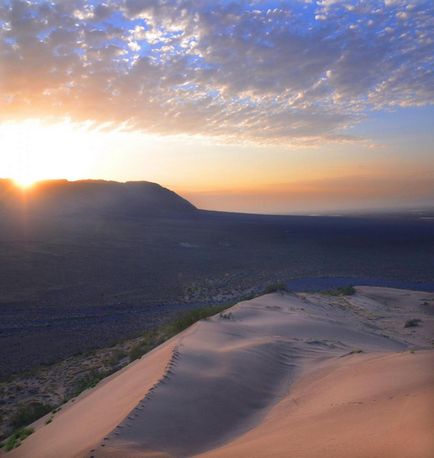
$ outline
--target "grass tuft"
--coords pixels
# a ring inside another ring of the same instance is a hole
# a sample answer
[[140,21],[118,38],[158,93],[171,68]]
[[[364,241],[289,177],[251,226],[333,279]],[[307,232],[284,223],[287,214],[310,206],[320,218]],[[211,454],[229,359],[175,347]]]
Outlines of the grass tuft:
[[10,422],[13,428],[18,429],[22,427],[32,423],[52,410],[52,406],[35,401],[30,403],[19,407],[16,413]]
[[276,283],[271,283],[265,287],[264,292],[264,294],[269,294],[277,292],[289,292],[289,291],[285,283],[283,282],[274,282]]
[[72,398],[76,397],[84,391],[91,388],[95,387],[101,380],[115,372],[115,370],[100,371],[96,369],[92,369],[91,371],[77,381],[75,388],[72,394]]
[[22,442],[23,441],[30,435],[35,431],[31,428],[21,428],[12,434],[6,441],[4,445],[4,447],[5,451],[9,451],[15,448],[20,446]]

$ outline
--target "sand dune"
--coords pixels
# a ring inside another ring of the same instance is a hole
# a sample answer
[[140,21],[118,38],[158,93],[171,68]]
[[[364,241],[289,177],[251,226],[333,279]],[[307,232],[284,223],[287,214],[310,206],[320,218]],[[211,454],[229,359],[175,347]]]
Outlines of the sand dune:
[[142,359],[133,363],[125,369],[101,382],[96,389],[90,390],[84,393],[73,402],[67,403],[52,423],[45,425],[45,417],[34,425],[36,432],[32,435],[18,448],[6,455],[12,457],[52,458],[88,456],[91,449],[121,422],[141,399],[164,374],[173,348],[173,343],[169,341],[158,349],[158,352],[152,352]]
[[[422,349],[430,347],[434,328],[433,294],[363,287],[354,296],[341,298],[309,294],[272,294],[238,304],[230,310],[231,315],[217,316],[196,324],[94,389],[70,406],[50,425],[40,427],[10,457],[160,457],[164,456],[185,457],[197,455],[227,457],[349,457],[428,457],[433,448],[429,433],[432,427],[434,352]],[[422,326],[410,329],[403,326],[408,318],[422,318]],[[409,353],[408,347],[421,349],[415,353]]]
[[408,352],[395,354],[354,355],[334,362],[301,378],[291,389],[290,394],[269,413],[262,423],[238,439],[216,450],[200,455],[209,458],[257,457],[338,458],[365,458],[382,457],[428,458],[433,456],[434,448],[434,371],[434,351],[422,351],[414,354]]

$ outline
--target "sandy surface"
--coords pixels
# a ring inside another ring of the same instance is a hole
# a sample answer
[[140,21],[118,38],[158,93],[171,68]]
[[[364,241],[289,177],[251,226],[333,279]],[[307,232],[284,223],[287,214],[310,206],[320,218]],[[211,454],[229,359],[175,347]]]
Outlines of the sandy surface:
[[428,458],[433,456],[434,448],[434,351],[421,351],[414,354],[408,352],[396,354],[354,355],[328,364],[323,368],[301,378],[291,389],[290,394],[269,413],[262,423],[238,439],[218,449],[200,456],[211,458],[255,457],[340,458],[387,458],[391,457]]
[[163,377],[173,349],[173,343],[169,341],[158,349],[158,352],[151,352],[140,360],[133,363],[125,369],[101,382],[96,389],[86,391],[73,402],[67,403],[51,424],[45,425],[46,416],[34,425],[36,430],[20,447],[5,455],[9,457],[58,458],[89,456],[89,451],[94,447],[111,431],[121,422],[151,388]]
[[[217,316],[198,323],[87,393],[72,405],[65,407],[50,425],[43,425],[16,450],[9,457],[186,457],[190,456],[255,457],[429,457],[434,450],[429,432],[433,430],[434,352],[430,350],[434,333],[434,294],[362,286],[353,297],[328,297],[315,294],[272,294],[238,304],[230,310],[231,315]],[[404,323],[413,317],[422,320],[417,328],[404,328]]]

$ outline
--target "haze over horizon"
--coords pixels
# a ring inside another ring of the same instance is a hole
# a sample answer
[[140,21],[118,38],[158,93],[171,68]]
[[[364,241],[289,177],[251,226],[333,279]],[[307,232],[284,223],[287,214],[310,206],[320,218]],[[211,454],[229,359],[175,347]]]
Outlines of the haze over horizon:
[[25,185],[43,179],[102,179],[119,181],[140,180],[156,182],[182,195],[200,208],[233,211],[267,213],[338,212],[342,210],[408,209],[429,206],[434,200],[434,114],[433,29],[434,6],[431,1],[375,0],[365,1],[321,0],[209,2],[201,0],[157,1],[68,0],[60,2],[8,0],[0,4],[0,176],[13,179]]
[[[343,216],[347,214],[387,214],[396,213],[421,215],[434,211],[434,205],[430,199],[415,206],[404,199],[401,205],[391,206],[382,206],[380,201],[376,206],[372,205],[369,207],[363,206],[364,201],[357,205],[345,206],[345,200],[339,194],[335,192],[336,202],[333,208],[328,200],[326,208],[321,208],[321,202],[316,193],[310,192],[303,195],[294,191],[295,199],[290,200],[292,207],[288,212],[288,204],[289,192],[280,193],[264,190],[253,193],[243,193],[226,195],[209,192],[198,192],[194,193],[173,191],[179,196],[191,203],[199,210],[204,210],[271,215],[306,215],[313,216],[318,215]],[[30,184],[23,184],[11,178],[0,178],[0,185],[5,182],[10,182],[17,192],[16,196],[21,200],[21,195],[26,196],[24,201],[27,205],[29,196],[33,201],[42,185],[57,185],[81,183],[112,183],[117,184],[140,183],[162,184],[141,180],[131,180],[123,181],[87,178],[89,179],[70,180],[63,178],[58,178],[36,181]],[[9,188],[0,187],[0,196]],[[220,201],[223,195],[225,199],[225,204],[223,209]],[[352,184],[347,182],[349,192]],[[411,194],[411,189],[403,190]],[[172,192],[173,189],[162,187]],[[3,199],[9,197],[3,194]],[[319,181],[317,185],[323,185]]]

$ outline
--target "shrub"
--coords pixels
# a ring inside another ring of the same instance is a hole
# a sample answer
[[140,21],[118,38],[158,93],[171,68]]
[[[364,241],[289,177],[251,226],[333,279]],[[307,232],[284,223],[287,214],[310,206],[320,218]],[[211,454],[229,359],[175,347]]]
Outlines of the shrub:
[[228,305],[224,305],[222,306],[214,306],[199,308],[188,311],[181,314],[174,320],[167,325],[163,327],[163,331],[165,335],[169,338],[175,335],[189,327],[200,320],[208,318],[228,308]]
[[5,443],[4,446],[5,451],[9,451],[21,445],[22,444],[20,443],[35,431],[31,428],[23,428],[18,430],[9,437]]
[[15,428],[20,428],[26,426],[30,424],[52,410],[52,406],[38,402],[37,400],[26,405],[19,407],[16,413],[12,418],[10,424]]
[[276,283],[272,283],[266,286],[264,290],[264,294],[268,294],[278,292],[288,292],[288,289],[285,283],[283,282],[274,282]]
[[131,348],[128,355],[131,362],[138,359],[145,354],[157,346],[162,341],[158,337],[157,330],[151,330],[146,332],[141,340]]
[[153,330],[147,332],[139,342],[131,348],[129,355],[130,361],[134,361],[150,351],[154,348],[175,335],[181,332],[196,322],[214,315],[225,310],[234,304],[225,304],[227,305],[205,307],[195,309],[181,313],[173,320]]
[[126,352],[122,350],[118,349],[114,349],[111,353],[107,358],[105,362],[108,366],[116,366],[123,358],[127,356]]
[[87,389],[95,387],[102,379],[114,372],[112,371],[99,371],[93,368],[89,373],[79,379],[76,383],[75,389],[73,390],[72,397],[75,397]]

